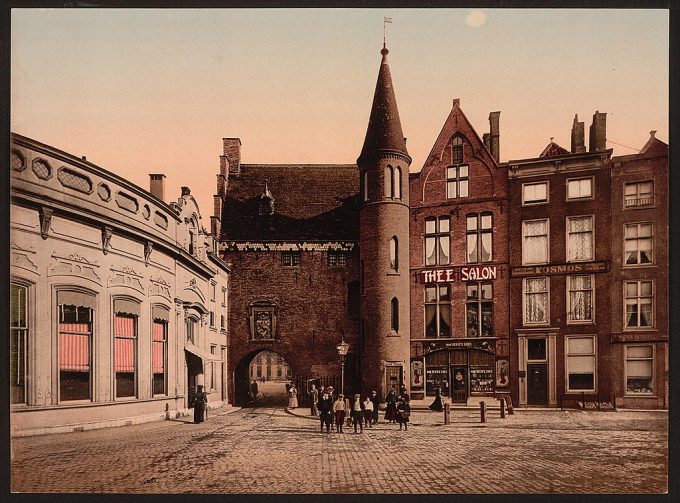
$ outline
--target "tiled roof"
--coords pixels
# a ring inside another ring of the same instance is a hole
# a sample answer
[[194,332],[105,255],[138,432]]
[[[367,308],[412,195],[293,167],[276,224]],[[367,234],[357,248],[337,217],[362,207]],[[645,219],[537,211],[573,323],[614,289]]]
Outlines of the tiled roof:
[[[358,211],[359,173],[356,165],[288,165],[266,164],[241,164],[239,175],[230,174],[223,211],[222,223],[223,233],[221,239],[228,241],[256,241],[341,240],[351,241],[359,239],[359,215]],[[273,215],[261,214],[260,203],[265,186],[265,179],[272,197],[274,211]]]
[[555,142],[551,141],[545,148],[539,157],[550,157],[563,155],[571,153],[570,152],[557,144]]

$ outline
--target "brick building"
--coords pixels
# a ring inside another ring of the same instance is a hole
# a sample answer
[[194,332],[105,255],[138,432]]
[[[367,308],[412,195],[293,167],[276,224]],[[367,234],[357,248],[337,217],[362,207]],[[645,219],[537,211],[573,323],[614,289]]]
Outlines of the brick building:
[[490,113],[490,133],[480,138],[460,108],[460,103],[457,99],[421,171],[410,175],[411,209],[410,214],[411,256],[411,390],[415,399],[434,395],[438,388],[455,403],[466,403],[471,398],[509,392],[508,289],[507,175],[505,167],[498,165],[499,151],[499,112]]

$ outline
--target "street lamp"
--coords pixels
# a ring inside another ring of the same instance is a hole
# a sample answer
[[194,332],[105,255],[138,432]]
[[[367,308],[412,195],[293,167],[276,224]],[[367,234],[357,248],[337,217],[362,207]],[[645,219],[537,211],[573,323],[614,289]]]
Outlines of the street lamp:
[[349,344],[344,341],[344,335],[340,344],[336,344],[336,348],[341,358],[341,393],[345,394],[344,393],[344,371],[345,357],[347,354],[349,348]]

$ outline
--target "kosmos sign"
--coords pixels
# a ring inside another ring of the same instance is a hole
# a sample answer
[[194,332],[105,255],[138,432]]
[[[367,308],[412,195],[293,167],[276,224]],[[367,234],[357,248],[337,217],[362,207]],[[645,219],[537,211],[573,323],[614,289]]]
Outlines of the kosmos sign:
[[419,280],[421,284],[455,282],[462,282],[484,280],[495,280],[503,277],[503,268],[498,268],[495,266],[474,266],[468,267],[423,270],[419,274]]

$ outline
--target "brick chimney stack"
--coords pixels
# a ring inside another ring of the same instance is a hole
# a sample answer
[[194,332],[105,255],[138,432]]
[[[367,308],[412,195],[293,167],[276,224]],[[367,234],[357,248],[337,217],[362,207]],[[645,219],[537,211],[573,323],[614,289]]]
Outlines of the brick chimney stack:
[[149,174],[150,180],[150,187],[149,192],[155,197],[160,200],[165,202],[165,180],[163,180],[167,177],[163,174]]
[[240,174],[241,150],[241,142],[239,138],[223,138],[223,153],[221,167],[225,172],[220,174],[227,175],[226,170],[228,167],[228,173],[236,175]]
[[578,115],[576,114],[574,118],[571,133],[571,153],[582,153],[586,151],[585,147],[584,128],[584,122],[578,122]]
[[593,116],[593,121],[590,127],[589,148],[589,152],[596,152],[606,150],[606,113],[601,113],[597,110]]
[[496,162],[500,162],[500,146],[499,142],[500,138],[499,131],[499,123],[500,111],[496,111],[489,114],[490,131],[489,138],[489,149],[491,154],[496,161]]

